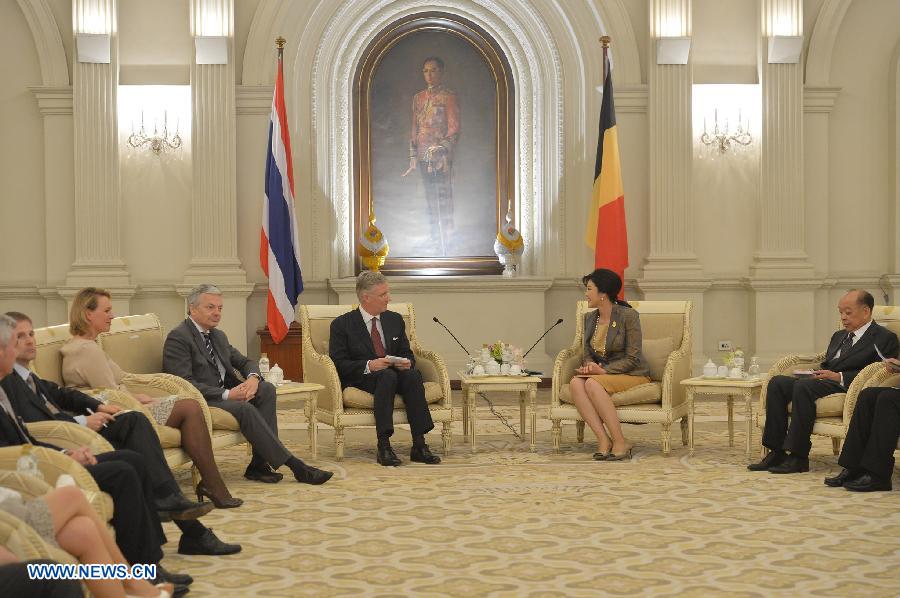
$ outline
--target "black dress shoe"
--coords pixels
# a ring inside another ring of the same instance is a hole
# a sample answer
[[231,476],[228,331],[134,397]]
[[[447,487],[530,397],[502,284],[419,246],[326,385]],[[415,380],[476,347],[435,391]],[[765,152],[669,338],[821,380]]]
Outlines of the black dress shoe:
[[391,446],[387,446],[385,447],[378,447],[377,456],[377,462],[383,466],[399,466],[402,462],[398,457]]
[[432,453],[427,445],[423,445],[420,447],[413,446],[410,453],[410,461],[417,462],[428,464],[439,464],[441,461],[440,457]]
[[210,512],[214,505],[211,503],[199,503],[191,501],[179,492],[160,499],[155,499],[155,508],[159,513],[161,521],[164,518],[178,520],[189,520],[196,519]]
[[179,554],[188,555],[226,555],[238,553],[242,550],[241,545],[225,543],[218,539],[211,528],[208,528],[203,535],[197,538],[193,538],[183,534],[180,539],[178,549]]
[[888,491],[892,491],[892,484],[890,480],[885,480],[869,473],[864,473],[856,479],[851,481],[845,482],[843,486],[846,490],[857,492]]
[[320,485],[325,483],[333,476],[333,472],[323,470],[304,464],[300,464],[302,465],[293,470],[294,476],[298,482],[314,485]]
[[775,467],[771,467],[768,471],[774,474],[789,474],[807,472],[809,471],[809,463],[808,458],[802,458],[794,455],[790,455],[785,459],[783,463]]
[[854,480],[860,476],[860,472],[843,468],[836,476],[830,477],[826,477],[824,480],[825,485],[832,487],[840,487],[850,481]]
[[247,480],[257,481],[265,483],[278,483],[283,479],[283,475],[274,471],[266,464],[265,469],[258,467],[251,466],[246,469],[244,476]]
[[152,585],[155,585],[159,583],[172,583],[176,585],[182,585],[187,586],[192,584],[194,580],[192,576],[188,574],[184,574],[174,573],[167,570],[160,564],[157,564],[157,577],[152,581]]
[[779,450],[771,450],[760,462],[748,465],[746,469],[753,471],[767,471],[771,468],[782,464],[787,457],[786,452]]

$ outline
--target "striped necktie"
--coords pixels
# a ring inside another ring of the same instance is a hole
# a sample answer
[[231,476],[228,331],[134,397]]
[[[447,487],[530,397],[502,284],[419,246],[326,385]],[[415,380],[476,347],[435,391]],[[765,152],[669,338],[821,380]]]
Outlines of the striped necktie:
[[36,396],[44,399],[45,405],[50,413],[55,416],[61,412],[47,397],[42,395],[38,390],[36,383],[35,375],[31,372],[26,381],[27,385]]
[[206,348],[208,352],[211,359],[216,366],[217,372],[219,375],[220,384],[224,383],[222,376],[216,356],[215,352],[211,343],[210,332],[203,332],[202,335],[204,339]]

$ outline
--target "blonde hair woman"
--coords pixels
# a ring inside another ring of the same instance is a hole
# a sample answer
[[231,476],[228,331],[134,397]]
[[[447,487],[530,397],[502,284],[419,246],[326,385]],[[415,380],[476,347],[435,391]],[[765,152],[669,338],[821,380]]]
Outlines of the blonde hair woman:
[[[109,331],[113,316],[110,292],[97,288],[89,287],[81,290],[75,297],[70,310],[70,332],[73,337],[60,349],[63,358],[62,373],[65,384],[69,386],[88,388],[114,388],[127,392],[122,382],[125,373],[100,347],[96,341],[99,334]],[[217,467],[212,449],[210,436],[199,403],[189,400],[178,401],[174,396],[160,400],[138,393],[132,395],[147,407],[158,424],[180,429],[182,448],[188,453],[200,472],[202,478],[197,488],[198,499],[202,496],[208,496],[218,508],[232,508],[240,506],[244,502],[231,496]]]

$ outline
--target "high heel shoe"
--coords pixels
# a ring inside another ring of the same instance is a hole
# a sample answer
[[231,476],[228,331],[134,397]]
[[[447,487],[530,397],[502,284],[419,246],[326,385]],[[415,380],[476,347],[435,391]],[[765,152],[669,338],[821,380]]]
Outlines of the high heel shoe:
[[204,497],[209,498],[216,508],[220,509],[224,509],[240,507],[243,503],[243,500],[235,497],[225,498],[217,497],[211,493],[201,480],[196,487],[197,500],[203,503]]
[[603,461],[608,460],[612,453],[610,452],[595,452],[592,457],[594,460],[599,461]]
[[633,445],[627,445],[626,449],[621,453],[610,453],[606,460],[609,461],[617,461],[630,460],[632,456],[633,450]]

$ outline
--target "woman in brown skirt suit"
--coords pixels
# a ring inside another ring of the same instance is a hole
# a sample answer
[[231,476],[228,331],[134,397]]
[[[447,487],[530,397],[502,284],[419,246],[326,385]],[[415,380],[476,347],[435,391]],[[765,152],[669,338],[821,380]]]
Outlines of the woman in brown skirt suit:
[[597,460],[622,460],[631,457],[632,446],[624,437],[615,406],[610,395],[650,382],[648,365],[641,352],[642,339],[639,315],[628,303],[617,298],[622,286],[622,279],[614,272],[607,269],[598,269],[582,278],[586,288],[585,295],[589,308],[595,308],[584,315],[583,363],[569,384],[574,403],[581,416],[597,437],[598,451],[592,456]]

